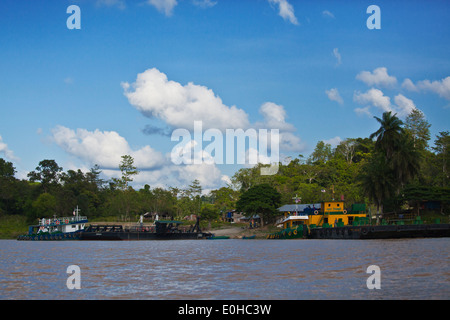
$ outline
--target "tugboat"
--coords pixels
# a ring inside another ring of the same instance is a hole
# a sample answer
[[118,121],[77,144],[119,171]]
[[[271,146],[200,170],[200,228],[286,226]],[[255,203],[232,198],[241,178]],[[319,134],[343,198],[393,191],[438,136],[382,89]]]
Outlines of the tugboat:
[[78,205],[74,212],[74,217],[62,217],[56,218],[56,217],[48,219],[44,218],[40,219],[38,224],[29,226],[28,234],[18,236],[17,240],[30,240],[37,241],[41,240],[45,241],[58,240],[79,240],[80,236],[83,231],[88,220],[86,216],[80,216]]
[[267,239],[377,239],[419,238],[434,237],[450,237],[450,224],[444,224],[437,221],[432,224],[424,224],[419,215],[415,218],[412,224],[406,224],[402,221],[397,221],[395,225],[390,225],[383,219],[379,225],[373,225],[370,218],[366,212],[365,204],[353,204],[350,210],[344,210],[344,201],[331,201],[317,204],[305,205],[287,205],[278,209],[286,214],[278,221],[278,225],[284,228],[281,231],[267,235]]
[[183,222],[171,220],[161,220],[155,221],[155,226],[144,226],[142,222],[143,219],[141,215],[140,223],[138,225],[129,227],[121,225],[90,225],[81,233],[80,240],[182,240],[205,239],[211,238],[213,235],[207,232],[202,232],[199,225],[199,218],[197,218],[196,224],[192,227],[188,229],[180,229],[179,225]]

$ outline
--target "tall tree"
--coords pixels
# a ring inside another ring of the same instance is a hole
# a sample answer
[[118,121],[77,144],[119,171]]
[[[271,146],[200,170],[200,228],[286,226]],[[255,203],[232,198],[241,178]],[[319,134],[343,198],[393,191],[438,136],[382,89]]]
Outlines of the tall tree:
[[401,137],[404,132],[403,127],[402,128],[403,123],[400,119],[396,117],[396,114],[392,115],[390,111],[383,113],[382,118],[374,117],[380,124],[380,128],[374,133],[370,134],[370,139],[377,138],[375,146],[378,150],[382,151],[385,155],[387,160],[391,159],[396,147],[400,144]]
[[340,142],[340,143],[336,148],[336,152],[342,154],[348,163],[351,164],[355,155],[355,149],[357,145],[357,141],[358,140],[349,138],[345,140]]
[[446,187],[449,181],[449,177],[448,168],[450,164],[450,138],[449,131],[440,132],[438,136],[436,136],[435,145],[432,149],[435,151],[439,162],[442,169],[441,173],[442,175],[442,187]]
[[419,171],[420,155],[414,147],[412,137],[406,133],[402,126],[403,122],[390,112],[384,112],[382,118],[374,117],[381,125],[379,129],[369,137],[373,138],[377,137],[373,156],[363,168],[363,173],[361,179],[362,187],[368,197],[376,203],[379,213],[382,214],[384,201],[398,194],[405,184],[415,177]]
[[316,146],[314,151],[313,152],[310,156],[308,160],[313,163],[324,163],[328,161],[332,156],[332,154],[331,145],[329,144],[324,143],[324,141],[319,141]]
[[250,188],[242,194],[236,204],[236,210],[243,212],[250,217],[255,215],[259,215],[261,220],[261,226],[264,226],[264,222],[272,220],[279,213],[277,210],[281,203],[281,194],[275,189],[271,186],[267,184],[260,184],[262,185],[257,185]]
[[63,168],[58,166],[55,160],[43,160],[39,162],[38,168],[37,166],[35,170],[36,171],[32,171],[27,175],[32,182],[36,181],[40,181],[44,192],[48,192],[50,187],[54,186],[58,184],[60,179],[60,174]]
[[405,127],[406,131],[410,133],[413,139],[413,144],[414,148],[421,150],[427,149],[428,143],[430,139],[430,130],[431,124],[428,123],[423,112],[416,108],[414,108],[406,118],[405,123]]
[[124,155],[123,154],[121,163],[119,164],[119,168],[121,172],[122,175],[120,179],[114,178],[113,180],[116,185],[122,190],[127,190],[129,185],[129,183],[133,181],[133,176],[138,174],[139,172],[135,166],[134,165],[134,160],[132,156],[128,155]]
[[374,154],[370,161],[366,162],[363,168],[362,173],[358,180],[364,192],[377,206],[377,218],[383,214],[383,202],[393,194],[394,182],[394,178],[390,169],[387,164],[385,156],[379,152]]

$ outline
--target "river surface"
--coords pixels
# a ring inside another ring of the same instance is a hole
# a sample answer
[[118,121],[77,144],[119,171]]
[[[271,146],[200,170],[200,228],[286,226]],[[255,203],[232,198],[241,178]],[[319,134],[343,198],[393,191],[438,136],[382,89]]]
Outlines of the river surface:
[[[221,300],[225,299],[278,300],[319,299],[450,299],[450,238],[430,239],[364,240],[205,240],[149,241],[112,242],[108,241],[69,241],[59,242],[0,240],[0,299],[156,299],[172,300],[179,299],[208,299]],[[73,274],[66,271],[70,265],[78,265],[80,289],[68,289],[67,281]],[[379,283],[381,289],[368,289],[367,280],[377,273],[367,273],[367,268],[372,265],[379,266],[378,282],[372,279],[369,283]]]

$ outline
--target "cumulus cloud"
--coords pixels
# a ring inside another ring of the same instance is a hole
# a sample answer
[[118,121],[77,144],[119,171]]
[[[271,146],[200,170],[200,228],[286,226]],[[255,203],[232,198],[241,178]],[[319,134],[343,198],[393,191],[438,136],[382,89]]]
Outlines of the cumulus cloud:
[[441,80],[437,80],[433,81],[427,80],[419,81],[415,84],[409,79],[405,79],[402,85],[402,87],[410,91],[427,91],[432,92],[437,94],[441,97],[447,100],[450,100],[450,76],[449,76]]
[[279,146],[280,150],[300,152],[306,147],[299,137],[294,134],[296,127],[286,121],[286,111],[282,105],[278,105],[272,102],[266,102],[260,107],[259,112],[264,116],[264,122],[255,124],[257,128],[274,129],[279,129]]
[[387,68],[383,67],[378,67],[380,68],[376,68],[373,72],[367,71],[363,71],[359,73],[355,78],[365,83],[369,86],[387,87],[391,87],[395,85],[397,83],[397,79],[393,76],[389,76],[387,72]]
[[417,91],[415,92],[419,91],[418,89],[411,80],[407,78],[407,79],[404,80],[402,84],[402,88],[403,88],[410,91]]
[[364,93],[356,92],[354,94],[354,101],[360,104],[365,105],[370,105],[374,106],[378,108],[383,112],[388,111],[392,111],[391,106],[390,98],[384,95],[382,91],[378,89],[373,88]]
[[13,161],[20,160],[15,156],[13,151],[9,149],[7,144],[3,142],[3,139],[1,135],[0,138],[0,155],[3,154],[6,159]]
[[412,100],[408,98],[401,94],[399,94],[393,98],[396,105],[396,108],[395,106],[393,107],[394,111],[398,114],[399,117],[405,117],[409,114],[415,109],[416,109],[416,106]]
[[338,89],[337,88],[333,88],[329,90],[326,90],[325,92],[326,94],[331,101],[337,101],[341,106],[344,102],[342,98],[339,93]]
[[334,136],[336,137],[327,140],[323,140],[323,141],[325,144],[329,144],[333,147],[335,147],[340,144],[343,140],[338,136]]
[[[133,185],[138,187],[148,184],[154,187],[161,187],[166,188],[172,186],[186,187],[195,179],[199,180],[203,188],[215,188],[226,185],[229,177],[223,175],[214,162],[210,161],[213,157],[205,151],[195,149],[195,141],[191,141],[182,148],[181,152],[190,154],[195,159],[200,159],[199,163],[185,164],[175,164],[171,161],[170,154],[165,155],[153,149],[148,145],[136,150],[132,149],[126,139],[113,131],[89,131],[85,129],[79,129],[73,130],[63,126],[57,126],[52,131],[52,140],[60,147],[69,154],[92,165],[97,164],[102,168],[102,173],[107,179],[120,177],[121,173],[118,168],[122,156],[126,154],[133,156],[135,166],[139,169],[139,173],[133,179]],[[69,163],[67,167],[79,168],[79,166]],[[88,171],[86,165],[83,170]],[[3,146],[0,140],[0,148]]]
[[366,107],[362,108],[356,108],[355,111],[358,114],[363,115],[361,114],[371,115],[370,108],[374,107],[378,109],[382,112],[391,112],[395,113],[400,117],[406,117],[412,110],[416,108],[414,102],[410,99],[401,94],[394,97],[395,104],[391,104],[391,99],[378,89],[373,88],[364,93],[356,92],[354,94],[354,101]]
[[176,0],[147,0],[147,3],[152,6],[156,8],[159,12],[163,13],[167,16],[171,16],[173,12],[174,7],[178,4]]
[[285,20],[289,20],[292,24],[297,25],[299,24],[297,19],[295,15],[293,6],[286,0],[268,0],[270,4],[278,5],[279,13],[280,16]]
[[217,128],[221,130],[228,128],[244,128],[249,125],[248,116],[242,109],[239,109],[235,106],[226,106],[219,97],[215,95],[213,91],[203,86],[190,83],[183,85],[174,81],[169,81],[166,75],[158,70],[154,68],[138,74],[136,81],[130,85],[129,83],[121,83],[124,89],[124,93],[131,105],[132,105],[144,115],[151,118],[154,117],[160,119],[173,128],[181,128],[192,129],[195,121],[202,121],[203,128]]
[[85,129],[79,129],[73,130],[63,126],[57,126],[52,131],[52,138],[55,143],[68,153],[78,158],[86,161],[93,165],[98,164],[101,168],[117,169],[121,161],[121,156],[126,155],[130,155],[134,158],[136,166],[141,169],[150,169],[160,167],[165,161],[164,155],[147,145],[137,150],[133,150],[124,138],[114,131],[103,131],[97,130],[93,131],[89,131]]

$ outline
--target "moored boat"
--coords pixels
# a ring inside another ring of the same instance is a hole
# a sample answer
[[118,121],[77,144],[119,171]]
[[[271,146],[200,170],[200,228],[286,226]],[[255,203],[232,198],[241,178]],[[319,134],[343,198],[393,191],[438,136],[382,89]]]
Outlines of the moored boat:
[[[419,238],[438,237],[450,237],[450,224],[440,223],[424,224],[420,216],[416,216],[411,224],[405,224],[404,221],[398,221],[394,224],[389,224],[383,219],[379,225],[374,225],[372,220],[368,216],[365,211],[365,205],[361,204],[353,205],[348,211],[344,209],[344,204],[342,201],[324,202],[320,204],[308,205],[289,205],[279,208],[286,213],[277,223],[284,228],[278,232],[267,235],[268,239],[378,239]],[[293,208],[300,209],[293,212],[288,210]]]
[[78,206],[74,211],[74,215],[71,217],[56,217],[47,219],[45,218],[39,219],[38,224],[29,226],[28,234],[18,236],[17,240],[47,241],[56,240],[78,240],[85,227],[88,220],[86,216],[80,216]]
[[199,220],[198,218],[196,224],[192,227],[188,229],[183,229],[179,227],[182,222],[171,220],[163,220],[155,221],[155,226],[144,226],[142,223],[136,226],[110,225],[90,225],[80,234],[80,240],[184,240],[207,239],[213,235],[207,232],[202,232],[199,225]]

